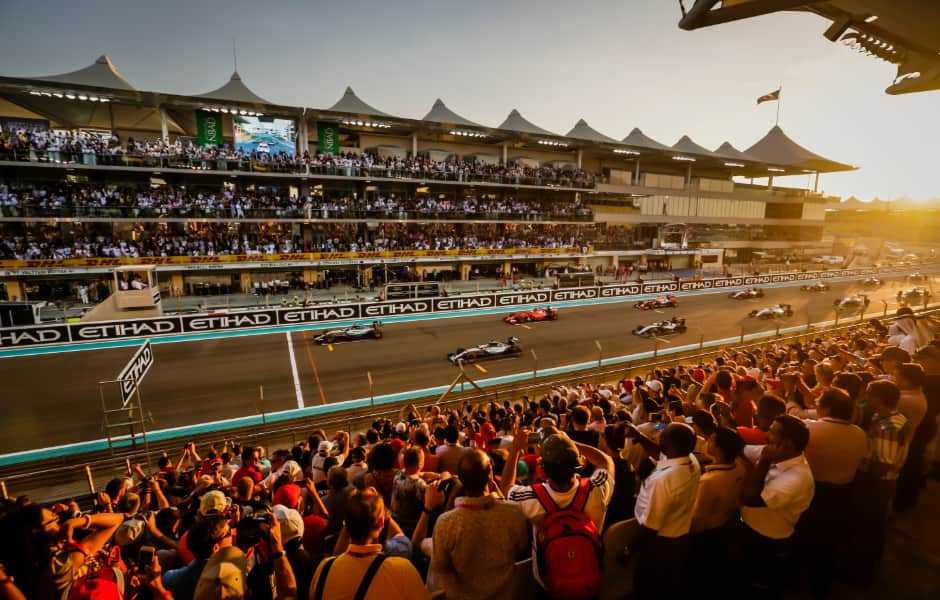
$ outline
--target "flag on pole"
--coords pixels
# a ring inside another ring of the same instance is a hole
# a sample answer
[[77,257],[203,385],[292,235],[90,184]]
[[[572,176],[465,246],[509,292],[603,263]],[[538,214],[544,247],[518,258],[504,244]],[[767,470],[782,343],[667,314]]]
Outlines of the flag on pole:
[[781,90],[779,87],[778,89],[772,92],[765,95],[761,96],[756,100],[758,105],[764,102],[771,101],[779,101],[780,94]]

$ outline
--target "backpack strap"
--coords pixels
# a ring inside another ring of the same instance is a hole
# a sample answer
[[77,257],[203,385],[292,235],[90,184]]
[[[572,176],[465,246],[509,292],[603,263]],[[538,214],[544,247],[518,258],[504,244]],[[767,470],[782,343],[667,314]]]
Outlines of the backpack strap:
[[323,595],[324,593],[326,580],[329,572],[337,556],[333,556],[326,559],[323,564],[318,581],[317,579],[313,600],[323,600]]
[[383,554],[378,554],[369,566],[363,577],[354,597],[354,600],[365,600],[366,595],[371,584],[382,564],[387,557]]
[[557,504],[545,488],[544,484],[540,483],[532,486],[532,490],[539,502],[545,510],[548,515],[560,510]]
[[584,512],[589,496],[591,490],[590,479],[586,478],[581,478],[579,481],[579,488],[569,508],[578,512]]

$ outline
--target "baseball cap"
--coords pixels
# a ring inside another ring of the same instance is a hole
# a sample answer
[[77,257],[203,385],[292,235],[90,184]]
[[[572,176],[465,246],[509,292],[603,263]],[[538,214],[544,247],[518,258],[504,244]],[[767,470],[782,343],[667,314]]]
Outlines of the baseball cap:
[[880,354],[876,356],[877,359],[884,360],[892,360],[904,363],[910,362],[911,358],[910,354],[908,352],[897,346],[887,346]]
[[219,515],[224,513],[230,506],[230,499],[225,496],[224,493],[218,490],[212,490],[203,495],[200,501],[200,506],[198,512],[201,516]]
[[657,380],[650,380],[645,383],[646,387],[652,391],[659,393],[661,393],[663,388],[661,381]]
[[545,438],[541,445],[541,454],[543,463],[561,466],[572,467],[576,467],[580,465],[580,454],[574,442],[564,433],[560,432],[552,434]]
[[396,432],[403,433],[407,431],[407,425],[403,422],[399,422],[395,427]]
[[246,578],[245,574],[247,563],[245,553],[235,546],[229,546],[220,549],[209,558],[199,577],[193,597],[194,600],[217,600],[232,598],[244,598],[246,590],[245,582]]
[[285,544],[293,539],[302,538],[304,531],[304,524],[303,519],[297,510],[277,503],[273,508],[272,511],[280,526],[282,539]]
[[293,460],[288,460],[281,466],[281,473],[289,476],[291,480],[295,482],[303,480],[303,470],[297,462]]
[[931,359],[940,361],[940,348],[932,344],[928,344],[918,349],[912,356],[913,359]]
[[704,382],[705,378],[705,372],[702,368],[697,368],[692,371],[691,378],[699,383]]
[[301,490],[299,486],[294,484],[286,484],[278,488],[272,499],[275,504],[282,505],[291,508],[295,508],[298,506],[301,495]]
[[114,543],[119,546],[129,546],[141,539],[145,528],[145,522],[141,519],[130,519],[122,523],[114,533]]
[[330,452],[332,449],[332,443],[329,441],[321,441],[318,446],[318,452]]

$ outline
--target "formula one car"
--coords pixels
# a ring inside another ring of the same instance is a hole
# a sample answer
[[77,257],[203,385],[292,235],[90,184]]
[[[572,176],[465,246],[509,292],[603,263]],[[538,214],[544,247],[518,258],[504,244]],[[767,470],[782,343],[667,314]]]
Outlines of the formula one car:
[[494,341],[467,349],[459,348],[453,353],[447,355],[447,359],[452,363],[456,364],[461,360],[465,362],[474,362],[482,360],[515,356],[522,352],[518,338],[514,337],[509,337],[507,342]]
[[750,288],[752,289],[742,290],[733,292],[728,296],[732,299],[749,299],[762,298],[764,294],[763,290],[759,288]]
[[931,296],[931,292],[922,286],[918,286],[905,290],[899,291],[897,295],[897,301],[909,304],[919,304],[927,302]]
[[677,297],[673,295],[667,295],[665,296],[661,296],[654,299],[638,302],[634,304],[634,307],[642,310],[650,310],[669,307],[675,308],[677,305]]
[[791,305],[787,304],[778,304],[773,306],[758,310],[753,310],[749,313],[749,317],[754,318],[767,320],[793,316],[793,311]]
[[830,286],[828,283],[820,281],[813,284],[801,286],[800,290],[804,291],[815,292],[824,292],[830,290]]
[[855,294],[857,295],[848,296],[844,298],[835,300],[833,303],[835,310],[841,312],[858,312],[868,307],[870,303],[870,299],[865,294]]
[[556,320],[558,313],[557,309],[549,307],[537,308],[527,311],[516,312],[509,315],[503,319],[505,323],[514,324],[537,321]]
[[877,278],[872,277],[864,279],[861,283],[861,285],[866,288],[878,288],[885,284],[884,282]]
[[379,339],[383,337],[381,321],[375,321],[371,323],[356,323],[351,326],[347,327],[329,330],[314,338],[315,343],[320,344],[331,344],[338,341],[355,341],[370,338]]
[[907,276],[907,281],[913,283],[926,283],[928,280],[928,275],[918,272],[914,272]]
[[684,318],[675,318],[659,322],[652,323],[647,325],[639,325],[631,332],[635,335],[645,337],[651,337],[685,333],[687,329]]

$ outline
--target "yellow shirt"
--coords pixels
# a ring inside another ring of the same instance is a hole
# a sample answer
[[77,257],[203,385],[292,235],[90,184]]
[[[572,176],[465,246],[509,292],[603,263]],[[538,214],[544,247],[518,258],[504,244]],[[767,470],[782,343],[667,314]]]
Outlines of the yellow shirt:
[[[387,557],[378,570],[365,596],[365,600],[400,600],[426,599],[430,597],[417,570],[407,559],[399,557]],[[327,576],[323,598],[331,600],[352,600],[369,566],[382,549],[381,544],[360,545],[350,544],[346,553],[336,558]],[[312,598],[324,563],[322,561],[315,572],[307,598]]]
[[739,494],[747,471],[739,461],[735,461],[732,465],[710,465],[705,467],[705,472],[700,479],[695,505],[693,512],[692,531],[697,532],[718,528],[723,526],[738,515],[739,507]]

